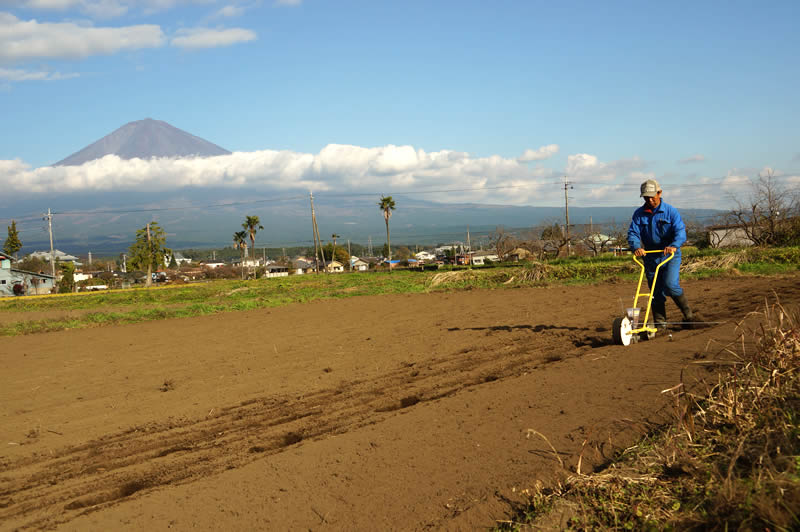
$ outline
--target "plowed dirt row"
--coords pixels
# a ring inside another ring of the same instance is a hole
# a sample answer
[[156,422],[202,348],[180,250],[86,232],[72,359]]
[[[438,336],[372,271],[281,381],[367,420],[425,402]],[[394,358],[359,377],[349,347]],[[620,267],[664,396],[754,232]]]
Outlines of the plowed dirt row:
[[687,282],[686,291],[706,320],[727,322],[624,348],[610,345],[610,322],[630,300],[629,284],[355,298],[249,312],[5,339],[2,349],[0,519],[2,529],[62,527],[88,529],[155,526],[186,528],[370,528],[379,523],[398,529],[490,526],[507,512],[515,490],[554,476],[560,465],[546,442],[528,428],[547,435],[567,466],[573,465],[585,439],[592,442],[583,463],[598,464],[665,415],[666,396],[658,392],[685,379],[691,382],[709,375],[707,362],[736,337],[733,323],[759,307],[775,290],[786,305],[800,304],[798,276]]

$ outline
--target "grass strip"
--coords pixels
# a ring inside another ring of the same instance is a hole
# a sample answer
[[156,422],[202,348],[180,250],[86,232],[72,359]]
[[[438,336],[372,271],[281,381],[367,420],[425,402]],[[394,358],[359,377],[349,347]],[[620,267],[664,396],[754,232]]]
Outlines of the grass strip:
[[[0,327],[0,336],[6,336],[179,317],[197,316],[216,312],[249,310],[317,300],[381,294],[514,288],[558,284],[573,285],[622,280],[635,280],[640,272],[629,256],[608,256],[561,259],[545,262],[525,262],[520,265],[470,269],[458,268],[436,272],[406,271],[295,276],[247,281],[227,280],[173,287],[168,290],[139,289],[126,291],[112,291],[69,297],[15,300],[11,298],[0,299],[0,312],[20,312],[86,310],[95,312],[67,319],[43,320],[26,320]],[[686,252],[682,269],[684,278],[698,279],[746,274],[767,275],[796,272],[800,266],[800,248],[780,248],[767,250],[746,250],[722,252]]]

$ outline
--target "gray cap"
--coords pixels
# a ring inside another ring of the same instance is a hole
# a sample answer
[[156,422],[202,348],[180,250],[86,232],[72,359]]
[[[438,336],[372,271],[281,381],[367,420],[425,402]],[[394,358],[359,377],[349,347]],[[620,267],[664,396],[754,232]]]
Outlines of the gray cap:
[[641,192],[640,197],[652,197],[656,196],[658,192],[662,190],[658,182],[654,179],[650,179],[641,184],[640,190]]

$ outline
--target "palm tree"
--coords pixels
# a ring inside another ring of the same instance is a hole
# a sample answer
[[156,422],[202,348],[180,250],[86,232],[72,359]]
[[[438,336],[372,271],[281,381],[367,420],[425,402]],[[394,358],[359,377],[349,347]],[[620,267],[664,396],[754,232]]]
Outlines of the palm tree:
[[247,247],[246,239],[247,237],[247,231],[239,231],[233,234],[234,249],[239,249],[241,252],[241,263],[242,279],[244,279],[244,254]]
[[262,229],[263,231],[264,227],[260,223],[259,216],[246,216],[246,219],[242,226],[246,231],[249,235],[251,242],[251,247],[255,258],[256,251],[255,250],[255,237],[257,230]]
[[382,197],[382,196],[378,205],[383,214],[386,226],[388,254],[389,270],[391,273],[391,250],[390,243],[389,220],[392,214],[391,211],[395,210],[395,202],[391,196]]

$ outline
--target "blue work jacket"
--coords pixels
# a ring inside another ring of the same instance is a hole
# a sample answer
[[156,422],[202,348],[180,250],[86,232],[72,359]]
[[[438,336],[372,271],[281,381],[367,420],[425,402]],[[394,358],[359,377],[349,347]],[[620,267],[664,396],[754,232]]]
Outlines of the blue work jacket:
[[652,213],[645,211],[645,206],[640,207],[634,212],[627,236],[628,242],[631,250],[643,248],[647,250],[663,249],[669,246],[677,248],[675,256],[679,257],[681,253],[680,247],[686,240],[686,229],[678,210],[672,206],[662,201],[658,207],[654,209]]

